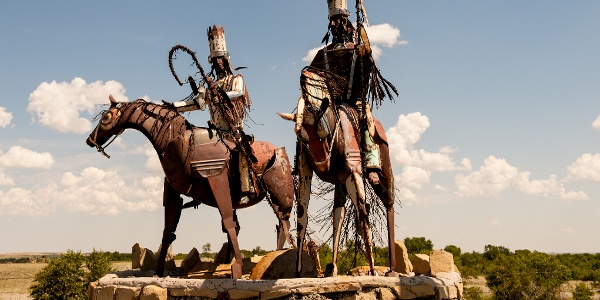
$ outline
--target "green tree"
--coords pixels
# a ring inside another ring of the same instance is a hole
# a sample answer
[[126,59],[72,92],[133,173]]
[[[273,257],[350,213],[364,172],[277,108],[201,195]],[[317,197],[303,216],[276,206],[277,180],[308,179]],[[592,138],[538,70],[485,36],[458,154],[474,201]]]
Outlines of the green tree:
[[588,300],[592,299],[593,292],[588,287],[584,282],[579,282],[575,287],[572,293],[573,295],[573,300]]
[[502,255],[506,255],[510,254],[510,250],[509,249],[502,246],[500,246],[486,245],[484,249],[483,257],[489,260],[494,260],[500,256]]
[[211,244],[209,243],[207,243],[202,246],[202,252],[201,256],[204,257],[210,257],[211,255]]
[[333,255],[332,250],[328,244],[324,242],[319,248],[319,258],[322,271],[326,269],[327,264],[331,263],[333,259]]
[[86,290],[89,283],[93,282],[99,279],[108,273],[114,271],[112,267],[111,260],[112,255],[108,252],[101,252],[94,249],[92,253],[85,257],[85,266],[87,270],[86,277]]
[[257,256],[261,256],[265,255],[270,251],[263,250],[260,246],[256,246],[252,251],[252,256],[257,255]]
[[413,237],[411,238],[407,237],[404,239],[404,243],[406,247],[409,254],[425,254],[429,255],[433,249],[434,246],[431,240],[427,239],[424,238],[426,237]]
[[555,257],[539,252],[521,251],[516,254],[500,255],[496,257],[492,267],[486,277],[488,286],[497,300],[546,299],[557,299],[560,291],[560,286],[569,279],[568,269],[563,265]]
[[483,300],[483,292],[481,288],[479,287],[474,287],[465,287],[464,290],[464,299],[473,300]]
[[110,262],[111,253],[99,252],[95,250],[87,257],[78,252],[69,250],[56,259],[51,260],[43,269],[34,276],[34,281],[30,288],[30,295],[36,300],[67,299],[85,299],[87,296],[87,289],[90,283],[97,280],[105,274],[111,271]]
[[451,245],[449,245],[444,248],[444,251],[452,253],[455,259],[459,257],[460,257],[461,253],[461,248],[457,247],[459,246]]

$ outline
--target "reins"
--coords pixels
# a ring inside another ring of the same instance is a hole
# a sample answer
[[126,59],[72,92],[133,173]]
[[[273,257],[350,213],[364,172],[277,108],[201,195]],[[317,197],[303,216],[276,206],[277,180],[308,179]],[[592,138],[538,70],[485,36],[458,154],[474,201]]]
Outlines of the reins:
[[100,145],[96,142],[98,132],[100,125],[99,123],[98,125],[94,131],[94,133],[93,138],[89,139],[92,144],[96,147],[97,151],[104,155],[105,156],[110,159],[110,156],[105,152],[105,148],[109,146],[124,130],[119,131],[118,133],[113,136],[113,137],[104,147]]

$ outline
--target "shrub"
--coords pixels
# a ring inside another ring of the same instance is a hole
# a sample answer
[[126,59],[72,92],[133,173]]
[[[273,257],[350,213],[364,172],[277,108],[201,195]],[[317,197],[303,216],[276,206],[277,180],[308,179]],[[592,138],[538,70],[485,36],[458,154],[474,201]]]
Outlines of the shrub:
[[593,292],[592,294],[592,292],[584,282],[581,282],[575,286],[575,288],[572,293],[573,295],[573,299],[576,300],[587,300],[592,299]]
[[494,261],[494,265],[486,276],[488,287],[493,291],[496,300],[508,299],[512,300],[529,299],[557,299],[560,291],[560,286],[569,279],[569,270],[554,257],[540,252],[520,251],[514,254],[504,255],[497,256]]
[[97,280],[105,274],[111,271],[110,258],[110,253],[97,252],[96,249],[87,257],[78,252],[68,250],[65,254],[61,254],[59,258],[51,260],[48,265],[35,275],[33,283],[30,288],[30,295],[36,300],[67,299],[87,299],[87,289],[90,283]]

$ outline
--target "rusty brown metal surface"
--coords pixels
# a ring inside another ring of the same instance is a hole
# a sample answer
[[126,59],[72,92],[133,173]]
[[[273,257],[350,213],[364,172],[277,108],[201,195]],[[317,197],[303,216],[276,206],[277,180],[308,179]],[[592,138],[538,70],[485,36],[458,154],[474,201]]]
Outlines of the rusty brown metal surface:
[[[132,128],[140,131],[147,137],[157,151],[165,176],[165,186],[163,200],[165,211],[165,224],[157,274],[161,276],[164,269],[164,260],[168,247],[175,239],[175,230],[179,221],[183,205],[180,195],[186,194],[199,204],[206,204],[218,208],[223,220],[223,224],[235,253],[237,261],[241,261],[236,229],[238,225],[233,210],[253,205],[264,199],[266,194],[270,194],[269,201],[281,228],[283,236],[289,236],[289,218],[294,199],[293,180],[291,173],[291,166],[284,149],[279,148],[268,142],[255,141],[251,146],[258,160],[252,165],[256,179],[256,193],[248,195],[249,200],[246,204],[239,201],[244,195],[240,192],[239,181],[239,172],[230,172],[230,156],[233,143],[218,138],[220,134],[213,135],[210,129],[196,127],[192,129],[182,116],[169,106],[150,103],[140,99],[130,103],[120,103],[111,98],[111,108],[105,112],[100,122],[87,139],[86,143],[104,154],[107,141],[127,128]],[[240,274],[238,265],[233,265],[232,269],[235,279]]]

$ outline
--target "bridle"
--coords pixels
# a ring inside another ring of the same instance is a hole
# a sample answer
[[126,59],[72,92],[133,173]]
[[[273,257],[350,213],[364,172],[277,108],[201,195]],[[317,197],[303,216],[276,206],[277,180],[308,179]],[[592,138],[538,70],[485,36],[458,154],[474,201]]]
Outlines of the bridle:
[[[105,152],[105,148],[109,146],[119,135],[123,133],[124,129],[124,128],[114,135],[110,141],[103,147],[103,146],[97,143],[97,137],[100,126],[101,128],[102,122],[99,122],[99,123],[96,127],[93,134],[89,138],[88,136],[88,141],[92,144],[93,144],[97,151],[104,155],[106,157],[110,159],[110,156]],[[119,112],[117,119],[113,121],[116,123],[121,116]]]

